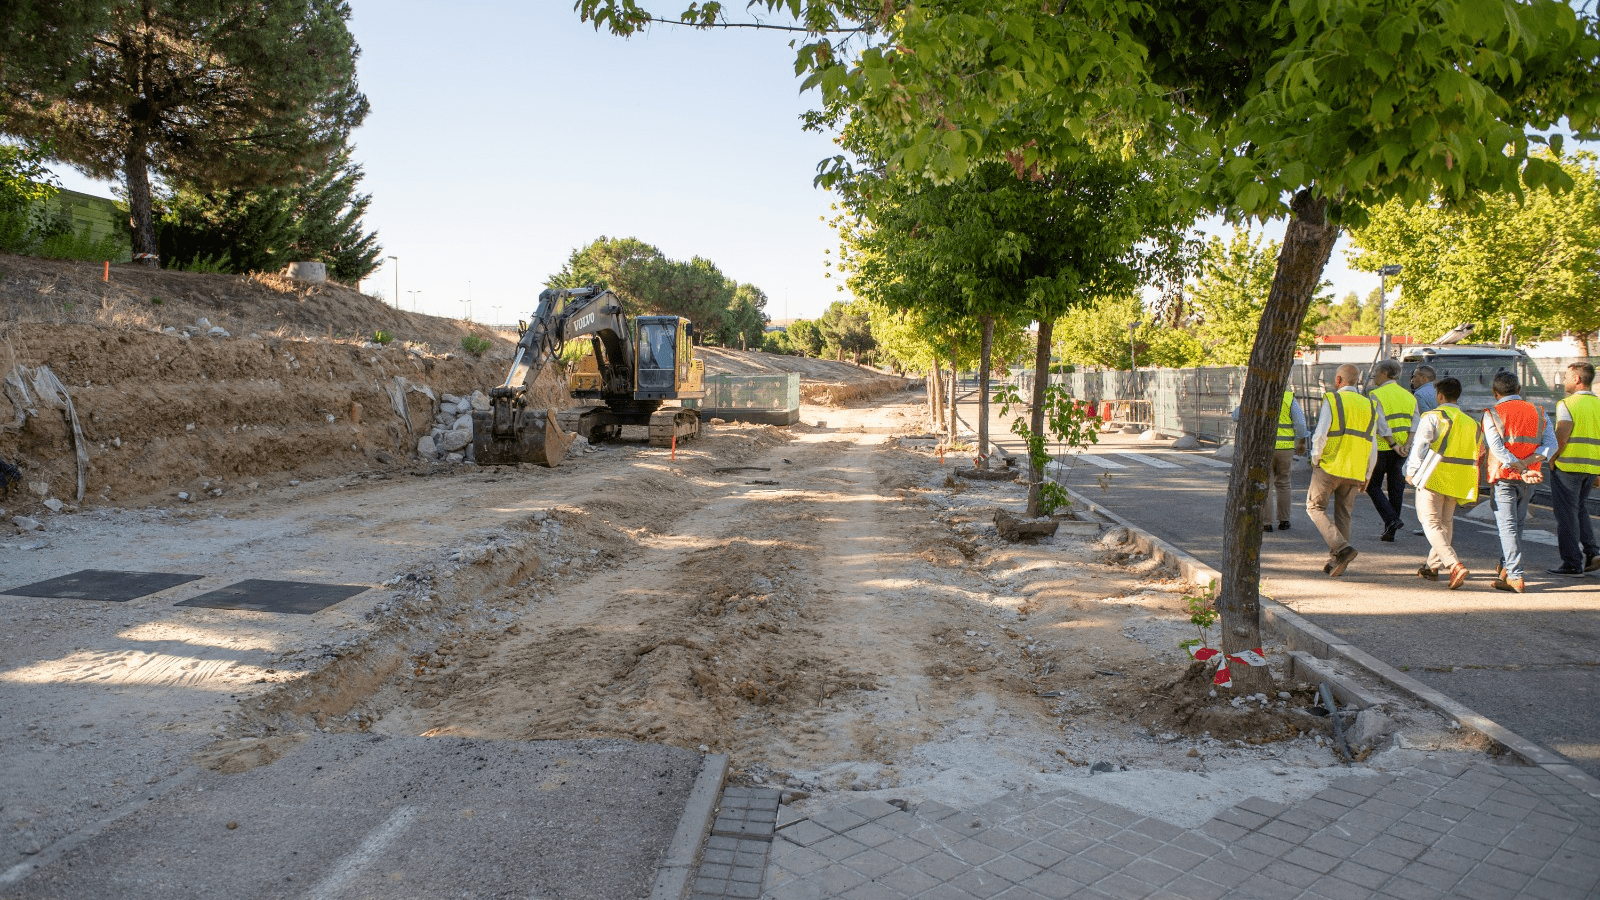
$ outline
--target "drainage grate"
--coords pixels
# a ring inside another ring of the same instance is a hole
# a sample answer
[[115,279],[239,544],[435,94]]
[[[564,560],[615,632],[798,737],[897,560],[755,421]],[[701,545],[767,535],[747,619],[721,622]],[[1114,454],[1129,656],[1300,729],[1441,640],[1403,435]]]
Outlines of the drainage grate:
[[309,615],[370,589],[366,586],[328,584],[250,579],[189,599],[176,605],[181,606]]
[[6,594],[31,597],[123,602],[152,594],[199,579],[204,576],[169,573],[129,572],[110,570],[86,569],[67,575],[3,591]]

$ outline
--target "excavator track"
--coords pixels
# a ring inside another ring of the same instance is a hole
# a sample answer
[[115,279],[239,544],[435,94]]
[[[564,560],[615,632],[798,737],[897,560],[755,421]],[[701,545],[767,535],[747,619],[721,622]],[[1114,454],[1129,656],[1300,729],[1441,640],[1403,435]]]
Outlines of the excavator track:
[[651,415],[649,423],[649,441],[652,446],[667,447],[674,445],[674,440],[681,442],[697,437],[700,433],[700,418],[697,410],[680,407],[670,407],[660,409]]

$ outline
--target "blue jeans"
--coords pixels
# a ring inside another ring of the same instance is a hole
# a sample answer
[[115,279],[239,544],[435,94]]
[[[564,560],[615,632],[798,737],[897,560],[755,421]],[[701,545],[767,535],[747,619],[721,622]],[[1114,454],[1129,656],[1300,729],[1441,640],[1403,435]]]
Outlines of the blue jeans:
[[1589,556],[1600,555],[1600,545],[1597,545],[1591,517],[1586,505],[1595,478],[1593,474],[1570,472],[1554,469],[1548,479],[1551,488],[1554,517],[1557,525],[1558,546],[1563,565],[1583,569]]
[[1533,486],[1519,481],[1503,480],[1493,484],[1490,498],[1496,521],[1501,545],[1501,565],[1506,571],[1508,578],[1521,579],[1525,577],[1522,554],[1520,545]]

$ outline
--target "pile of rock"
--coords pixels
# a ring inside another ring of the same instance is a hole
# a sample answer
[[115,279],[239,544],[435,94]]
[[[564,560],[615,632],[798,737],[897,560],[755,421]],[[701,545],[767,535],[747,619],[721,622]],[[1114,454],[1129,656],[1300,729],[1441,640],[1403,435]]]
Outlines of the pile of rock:
[[422,459],[442,459],[448,462],[458,462],[472,459],[473,422],[471,413],[475,410],[488,410],[490,406],[489,398],[481,391],[474,391],[470,397],[460,397],[450,394],[443,394],[435,416],[434,425],[430,434],[419,439],[417,453]]

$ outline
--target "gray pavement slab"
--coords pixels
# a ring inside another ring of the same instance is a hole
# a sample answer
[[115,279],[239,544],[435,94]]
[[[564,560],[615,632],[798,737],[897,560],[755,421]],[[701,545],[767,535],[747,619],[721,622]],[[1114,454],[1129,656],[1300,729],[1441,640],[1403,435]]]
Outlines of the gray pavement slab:
[[[994,898],[1285,898],[1291,900],[1326,898],[1591,898],[1600,895],[1600,802],[1538,768],[1452,763],[1429,758],[1390,776],[1353,775],[1292,806],[1252,798],[1189,830],[1069,791],[1014,792],[965,811],[929,801],[905,811],[877,801],[847,805],[784,825],[776,831],[762,897],[768,900]],[[897,836],[879,845],[873,828]]]
[[57,852],[50,850],[0,876],[0,897],[10,900],[111,898],[145,900],[191,897],[333,900],[364,898],[565,898],[634,900],[649,895],[704,762],[699,754],[679,748],[619,741],[527,742],[327,734],[310,738],[276,763],[230,776],[207,771]]

